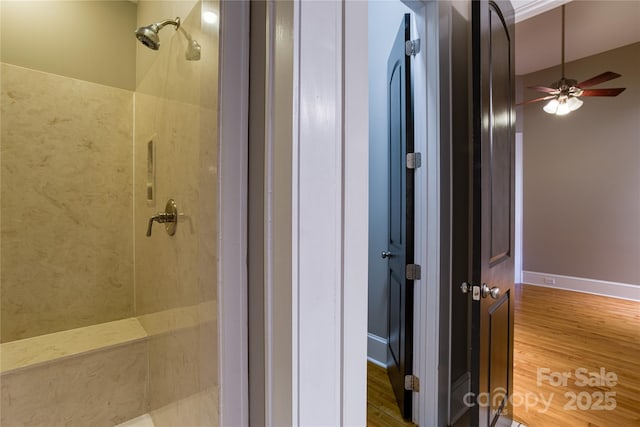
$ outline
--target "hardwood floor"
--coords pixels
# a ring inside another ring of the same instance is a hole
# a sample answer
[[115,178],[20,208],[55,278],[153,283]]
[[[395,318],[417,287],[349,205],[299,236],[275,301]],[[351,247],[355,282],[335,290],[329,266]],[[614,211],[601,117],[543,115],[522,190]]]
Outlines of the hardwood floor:
[[372,427],[385,427],[408,426],[416,427],[416,425],[403,419],[397,404],[385,369],[368,361],[367,378],[367,426]]
[[[586,294],[528,285],[518,285],[516,290],[514,360],[514,418],[529,427],[640,427],[640,303]],[[368,362],[367,411],[367,425],[371,427],[416,426],[402,419],[385,370]],[[568,373],[566,384],[555,384],[555,373]],[[591,377],[588,373],[600,373],[604,368],[604,378]],[[582,376],[592,380],[593,384],[581,384]],[[605,409],[616,404],[612,410]]]
[[[611,298],[528,285],[519,285],[516,291],[514,361],[514,417],[530,427],[640,427],[640,303]],[[582,377],[590,378],[589,383],[583,384]]]

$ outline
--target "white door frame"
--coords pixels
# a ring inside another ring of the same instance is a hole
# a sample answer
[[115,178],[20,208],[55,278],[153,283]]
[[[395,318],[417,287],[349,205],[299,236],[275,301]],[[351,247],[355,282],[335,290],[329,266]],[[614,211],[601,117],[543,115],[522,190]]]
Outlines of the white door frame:
[[[366,2],[294,2],[292,12],[282,3],[269,1],[267,5],[267,60],[265,182],[266,251],[265,258],[265,330],[266,425],[365,425],[366,419],[366,317],[368,220],[367,162],[368,154],[367,103],[366,57],[367,23]],[[292,98],[287,109],[281,94],[290,91],[285,86],[290,69]],[[359,59],[345,65],[344,56]],[[269,250],[275,243],[283,250]],[[273,357],[277,353],[287,353],[286,357]],[[270,235],[278,226],[281,232]],[[282,241],[290,234],[289,244]]]
[[[293,425],[364,425],[366,421],[366,315],[368,246],[367,237],[368,187],[367,2],[347,1],[343,2],[296,2],[294,16],[294,51],[293,222],[293,296],[294,356]],[[424,27],[417,29],[426,34],[425,53],[416,57],[429,80],[416,87],[423,95],[418,110],[424,127],[417,145],[426,155],[426,165],[416,172],[416,188],[421,196],[416,210],[417,224],[416,257],[425,268],[425,277],[416,283],[416,300],[415,343],[421,350],[415,360],[414,370],[423,380],[423,390],[448,390],[448,338],[442,344],[440,304],[447,304],[440,291],[442,286],[440,251],[441,247],[440,228],[442,172],[440,165],[442,144],[441,125],[449,120],[448,113],[440,114],[449,91],[440,91],[440,75],[445,71],[438,60],[428,62],[426,57],[439,58],[448,46],[442,46],[440,32],[447,29],[439,23],[447,9],[440,7],[439,2],[407,1],[408,5],[423,19]],[[417,393],[416,420],[425,426],[446,423],[448,405],[439,402],[439,393]]]
[[[291,376],[290,393],[283,394],[289,402],[278,402],[279,395],[269,396],[268,407],[289,407],[291,425],[364,425],[366,421],[366,383],[368,200],[367,2],[295,2],[293,14],[293,122],[291,132],[291,257],[291,336],[287,344],[291,357],[284,366],[274,357],[265,362],[266,375],[274,377],[285,370]],[[219,262],[220,425],[248,426],[246,243],[248,67],[248,1],[229,1],[221,2],[220,121],[220,224]],[[448,380],[448,349],[440,344],[441,297],[440,224],[440,146],[441,102],[439,61],[427,62],[425,54],[421,60],[428,76],[424,109],[426,164],[417,176],[417,189],[427,195],[418,204],[416,214],[423,219],[415,227],[422,237],[416,242],[416,254],[426,271],[416,290],[416,345],[423,349],[415,360],[414,371],[422,378],[423,390],[441,390],[443,377]],[[427,18],[425,51],[439,59],[440,10],[437,2],[406,2],[415,10],[423,10]],[[438,393],[417,393],[416,415],[423,426],[441,423]],[[274,29],[267,43],[277,44],[280,29],[274,15],[268,25]],[[279,262],[278,253],[272,253],[265,260],[273,266]],[[267,294],[282,285],[267,282]],[[274,121],[279,111],[271,111],[267,121]],[[274,61],[292,61],[275,56]],[[267,348],[276,344],[267,338]],[[278,420],[267,419],[268,426]]]
[[219,58],[219,93],[220,105],[218,117],[219,131],[218,171],[219,175],[218,200],[219,211],[218,226],[219,237],[218,244],[218,335],[219,425],[248,426],[248,390],[247,273],[246,261],[247,249],[247,163],[248,127],[249,1],[221,1],[220,5]]
[[[420,281],[415,282],[414,321],[414,373],[421,379],[421,390],[440,390],[440,380],[442,373],[440,363],[440,241],[441,237],[440,212],[440,190],[441,182],[440,161],[441,155],[439,113],[440,93],[439,62],[428,58],[438,58],[439,50],[439,20],[437,2],[405,1],[415,14],[418,33],[423,38],[421,51],[415,58],[413,67],[417,70],[414,88],[416,151],[422,152],[425,159],[424,165],[416,170],[415,239],[415,254],[416,262],[424,267],[424,274]],[[413,421],[419,425],[428,426],[438,426],[439,391],[434,393],[414,393],[414,406]]]
[[[364,425],[366,421],[366,323],[368,223],[367,219],[368,195],[368,139],[367,74],[367,2],[312,2],[296,1],[292,4],[270,0],[266,4],[265,125],[265,178],[264,182],[265,238],[264,274],[265,298],[265,425]],[[236,397],[245,399],[244,391],[228,384],[238,371],[225,372],[236,367],[235,361],[221,360],[221,381],[221,425],[246,425],[246,418],[235,421],[229,399]],[[221,296],[221,320],[227,323],[234,318],[246,325],[246,316],[232,313],[238,306],[225,307]],[[229,332],[221,343],[246,352],[246,348],[236,342],[241,338]],[[246,353],[235,353],[244,364]],[[236,283],[223,282],[223,290]],[[347,64],[344,56],[355,59]],[[239,381],[245,382],[244,370]],[[226,218],[232,225],[235,218]]]
[[367,2],[312,2],[296,1],[294,7],[294,96],[292,204],[293,208],[292,258],[293,360],[292,425],[365,425],[366,420],[366,347],[368,236],[368,127],[367,48]]

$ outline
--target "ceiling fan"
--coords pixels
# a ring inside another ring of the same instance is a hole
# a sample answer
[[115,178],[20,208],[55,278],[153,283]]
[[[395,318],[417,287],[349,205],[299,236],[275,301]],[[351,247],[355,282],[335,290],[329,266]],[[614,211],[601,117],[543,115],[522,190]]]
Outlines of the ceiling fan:
[[562,51],[561,72],[562,76],[560,80],[551,84],[551,87],[537,86],[530,86],[529,88],[540,92],[547,93],[547,96],[526,101],[518,105],[524,105],[541,101],[550,101],[542,108],[545,112],[558,115],[565,115],[572,111],[576,110],[582,106],[583,102],[580,98],[582,96],[616,96],[626,89],[623,88],[587,89],[594,86],[616,78],[621,77],[621,75],[610,71],[605,72],[601,74],[579,83],[575,80],[565,78],[565,5],[562,5]]

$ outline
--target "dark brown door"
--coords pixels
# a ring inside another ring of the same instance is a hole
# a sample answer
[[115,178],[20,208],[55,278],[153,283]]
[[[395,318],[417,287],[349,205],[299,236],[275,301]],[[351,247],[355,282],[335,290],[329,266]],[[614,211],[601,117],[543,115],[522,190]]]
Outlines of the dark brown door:
[[472,412],[472,425],[481,427],[511,425],[512,411],[509,398],[513,392],[513,329],[514,297],[514,146],[515,142],[514,79],[514,30],[513,9],[509,1],[492,1],[472,1],[473,118],[473,190],[472,213],[473,234],[472,267],[473,282],[472,325],[472,390],[478,398]]
[[387,86],[388,95],[389,149],[389,232],[388,252],[382,256],[388,258],[389,307],[389,336],[387,352],[387,368],[392,387],[402,413],[405,418],[411,418],[412,404],[411,391],[405,390],[405,376],[412,374],[413,334],[413,282],[407,279],[406,270],[407,264],[413,263],[414,241],[414,170],[407,168],[407,153],[414,152],[410,57],[405,54],[405,46],[410,36],[410,14],[404,14],[402,21],[388,59]]

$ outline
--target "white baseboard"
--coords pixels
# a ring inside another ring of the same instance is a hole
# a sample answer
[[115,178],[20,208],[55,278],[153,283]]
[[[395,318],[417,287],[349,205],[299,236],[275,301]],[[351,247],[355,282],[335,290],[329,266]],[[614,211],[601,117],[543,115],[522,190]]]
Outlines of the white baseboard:
[[522,283],[553,288],[580,292],[610,297],[635,301],[640,301],[640,285],[636,285],[583,278],[527,271],[523,271]]
[[386,369],[387,347],[388,340],[386,339],[370,333],[368,333],[367,352],[367,357],[369,361]]

